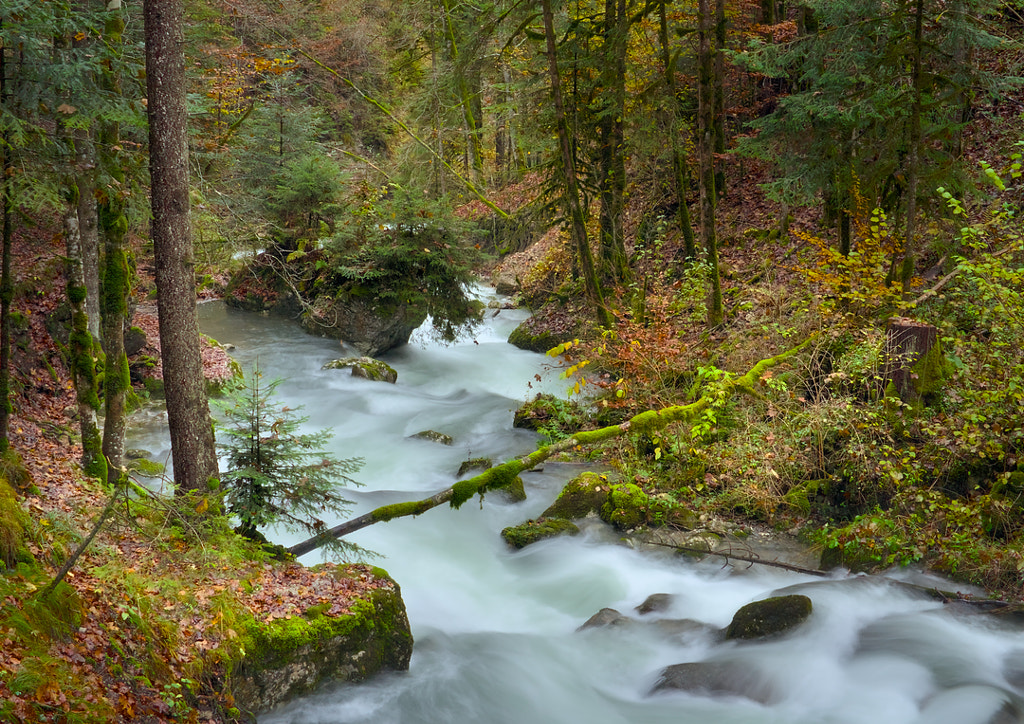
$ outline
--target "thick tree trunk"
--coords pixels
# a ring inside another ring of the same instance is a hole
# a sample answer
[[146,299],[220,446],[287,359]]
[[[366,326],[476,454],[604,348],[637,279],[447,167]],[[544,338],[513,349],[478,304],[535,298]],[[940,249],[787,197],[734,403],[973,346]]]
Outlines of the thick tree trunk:
[[189,214],[186,119],[186,94],[183,47],[183,0],[146,0],[144,7],[151,177],[152,233],[156,271],[159,329],[176,492],[182,494],[208,491],[211,480],[218,476],[218,466],[202,368],[196,304],[194,267]]
[[625,0],[605,0],[603,55],[604,59],[603,82],[606,101],[598,126],[600,141],[599,165],[600,213],[599,219],[602,279],[612,283],[625,282],[629,276],[628,260],[625,249],[622,220],[625,188],[625,141],[624,132],[626,56],[629,20],[626,14]]
[[684,240],[684,252],[686,261],[695,261],[697,257],[697,248],[687,201],[689,182],[688,161],[681,136],[683,128],[680,118],[680,113],[675,76],[675,63],[670,48],[666,6],[666,0],[662,0],[659,4],[660,38],[668,99],[669,131],[672,149],[673,175],[678,205],[678,221]]
[[602,291],[597,275],[586,229],[586,222],[580,199],[571,139],[561,91],[561,81],[558,68],[553,13],[550,0],[541,0],[546,40],[546,50],[553,103],[555,108],[557,130],[565,184],[564,198],[570,221],[570,232],[577,259],[584,281],[587,296],[594,307],[598,323],[609,329],[613,324],[612,317],[605,305]]
[[709,327],[713,328],[721,325],[724,319],[718,258],[715,211],[716,195],[713,143],[713,69],[714,59],[710,44],[711,22],[711,13],[708,0],[699,0],[699,29],[698,33],[699,55],[698,146],[700,157],[701,182],[700,187],[701,231],[706,258],[711,276],[707,305]]
[[903,401],[915,405],[927,401],[938,392],[946,373],[946,362],[941,349],[937,327],[908,318],[892,318],[887,325],[885,343],[885,379],[888,394],[894,394]]

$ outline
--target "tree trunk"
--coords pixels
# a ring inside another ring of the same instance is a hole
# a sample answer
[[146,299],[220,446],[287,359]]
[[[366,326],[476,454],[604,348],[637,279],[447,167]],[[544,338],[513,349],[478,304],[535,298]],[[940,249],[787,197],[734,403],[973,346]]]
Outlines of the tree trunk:
[[542,0],[543,19],[545,28],[546,48],[552,98],[555,110],[557,130],[565,184],[564,197],[570,221],[570,233],[588,298],[594,307],[598,323],[602,326],[609,328],[613,325],[612,317],[605,305],[588,239],[584,212],[580,200],[572,144],[561,91],[561,82],[558,68],[553,13],[550,0]]
[[889,394],[895,393],[902,401],[914,405],[925,402],[938,391],[946,373],[946,364],[938,337],[938,330],[935,326],[907,318],[894,318],[888,321],[885,343],[885,379]]
[[716,198],[724,197],[726,192],[726,183],[724,165],[726,145],[725,100],[724,96],[726,31],[725,0],[716,0],[715,11],[714,83],[714,107],[713,111],[714,125],[714,150],[715,186]]
[[916,219],[917,191],[919,176],[919,162],[922,131],[922,90],[923,80],[922,69],[924,0],[916,0],[915,5],[912,70],[912,86],[913,98],[911,110],[906,177],[906,214],[904,250],[900,276],[904,295],[908,295],[915,267],[916,253]]
[[[104,400],[105,414],[102,446],[107,463],[108,484],[113,488],[117,485],[123,464],[124,438],[127,425],[126,399],[130,389],[128,362],[124,345],[124,335],[127,322],[127,301],[130,290],[130,276],[125,238],[128,226],[124,199],[125,178],[119,154],[116,150],[120,143],[119,124],[107,120],[100,129],[100,162],[110,181],[104,190],[102,202],[99,206],[99,220],[104,241],[103,290],[101,305],[102,339],[106,360],[104,379]],[[115,52],[119,52],[124,23],[119,0],[107,1],[104,33],[106,44]],[[101,86],[110,93],[119,95],[121,90],[120,80],[109,67],[100,80]]]
[[678,221],[684,240],[684,252],[686,261],[695,261],[697,257],[697,248],[687,201],[689,182],[688,160],[685,153],[685,149],[680,137],[683,129],[680,117],[679,103],[675,78],[675,65],[669,41],[666,7],[666,0],[662,0],[659,4],[660,36],[663,64],[665,68],[667,93],[668,94],[669,132],[672,148],[673,175],[678,205]]
[[[10,315],[13,300],[12,247],[12,221],[11,174],[10,143],[5,125],[0,138],[0,205],[2,209],[2,226],[0,248],[0,453],[7,451],[10,445],[9,434],[9,420],[12,411],[10,397],[11,320]],[[0,107],[6,111],[8,100],[6,75],[7,71],[6,63],[7,49],[0,45]],[[0,14],[0,24],[7,19]]]
[[203,374],[196,307],[194,263],[190,231],[187,156],[185,68],[183,50],[183,0],[145,0],[144,7],[150,157],[152,224],[160,336],[167,412],[172,449],[176,494],[205,493],[219,473]]
[[711,14],[708,0],[699,0],[699,29],[698,33],[699,53],[698,143],[701,175],[700,194],[701,228],[703,244],[711,278],[707,306],[709,327],[713,328],[721,325],[724,319],[718,259],[715,210],[716,196],[713,142],[713,69],[714,59],[710,44]]
[[626,12],[625,0],[605,0],[605,11],[603,31],[603,83],[606,100],[600,117],[598,130],[600,139],[599,168],[600,212],[599,220],[602,278],[611,283],[625,282],[629,276],[628,260],[625,249],[622,221],[625,189],[625,143],[624,132],[626,56],[629,22]]

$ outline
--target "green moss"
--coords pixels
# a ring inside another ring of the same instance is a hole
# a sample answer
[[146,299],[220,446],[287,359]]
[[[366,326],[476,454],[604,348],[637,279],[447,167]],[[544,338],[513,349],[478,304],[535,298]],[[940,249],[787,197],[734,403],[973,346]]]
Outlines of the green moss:
[[461,463],[457,473],[458,477],[475,470],[486,470],[493,467],[493,461],[489,458],[472,458]]
[[29,528],[30,522],[28,517],[19,504],[14,491],[5,478],[0,477],[0,564],[5,569],[13,568],[19,562],[32,563],[32,557],[26,547],[26,532]]
[[788,595],[765,599],[748,604],[737,611],[726,631],[726,640],[738,639],[745,640],[775,637],[803,623],[812,613],[812,600],[805,595]]
[[600,514],[602,507],[607,501],[612,484],[605,475],[592,472],[585,472],[570,481],[564,486],[557,499],[544,512],[542,516],[548,518],[562,518],[571,520],[583,518],[592,512]]
[[488,470],[472,478],[458,482],[452,486],[453,493],[450,502],[450,506],[457,509],[476,494],[483,495],[486,491],[510,487],[525,467],[521,462],[513,460]]
[[547,330],[536,332],[531,331],[529,320],[514,329],[506,342],[523,350],[544,353],[557,346],[573,339],[574,335],[570,334],[557,335]]
[[535,520],[530,520],[517,526],[508,527],[502,530],[501,534],[503,539],[514,549],[521,549],[540,540],[563,535],[578,535],[580,530],[574,523],[568,520],[556,518],[546,518],[542,517]]
[[126,466],[129,470],[137,472],[142,475],[148,477],[157,477],[161,475],[165,472],[165,465],[145,458],[135,458],[130,460],[126,461]]
[[415,516],[421,514],[432,507],[429,501],[412,501],[408,502],[398,503],[382,506],[370,512],[375,521],[386,522],[396,518],[408,516]]
[[632,483],[627,483],[612,486],[608,498],[601,508],[601,519],[621,530],[630,530],[646,522],[649,505],[649,498],[640,487]]
[[79,305],[85,302],[87,295],[87,289],[83,286],[68,285],[67,292],[68,300],[74,305]]

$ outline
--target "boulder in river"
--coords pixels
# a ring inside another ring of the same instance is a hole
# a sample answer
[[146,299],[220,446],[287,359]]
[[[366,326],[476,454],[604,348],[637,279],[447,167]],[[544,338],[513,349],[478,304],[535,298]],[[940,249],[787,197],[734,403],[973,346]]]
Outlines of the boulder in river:
[[654,686],[651,693],[674,691],[683,691],[695,694],[741,696],[763,704],[771,703],[776,698],[769,682],[756,667],[741,660],[723,660],[682,663],[669,666],[662,670],[658,681]]
[[367,379],[373,381],[382,381],[394,384],[397,380],[397,371],[386,363],[369,357],[351,357],[334,360],[323,365],[322,369],[326,370],[339,369],[350,369],[352,376]]
[[797,594],[768,598],[745,605],[737,611],[726,631],[726,639],[754,640],[774,637],[793,629],[808,619],[812,611],[812,602],[809,597]]
[[426,311],[404,305],[393,305],[385,308],[370,299],[344,295],[340,298],[326,302],[320,300],[312,313],[302,315],[300,324],[310,332],[338,339],[354,347],[365,356],[374,356],[407,343],[411,335],[427,318]]
[[383,670],[408,670],[413,641],[404,603],[398,585],[379,569],[373,569],[381,584],[365,598],[354,602],[348,615],[333,617],[311,610],[306,616],[275,620],[269,623],[254,618],[238,632],[240,645],[232,649],[228,687],[238,708],[256,714],[267,711],[284,702],[312,691],[326,681],[359,681]]
[[592,472],[584,472],[566,484],[555,501],[542,513],[542,517],[549,518],[562,518],[572,520],[583,518],[592,513],[599,513],[608,498],[611,486],[607,476]]
[[416,439],[420,439],[447,446],[452,446],[454,442],[452,436],[433,430],[424,430],[409,436],[411,438]]

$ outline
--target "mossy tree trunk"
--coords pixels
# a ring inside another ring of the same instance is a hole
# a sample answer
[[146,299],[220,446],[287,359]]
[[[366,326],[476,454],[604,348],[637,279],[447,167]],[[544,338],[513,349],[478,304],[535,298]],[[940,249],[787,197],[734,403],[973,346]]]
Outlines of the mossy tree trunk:
[[[0,452],[6,452],[9,447],[9,421],[12,410],[10,396],[11,322],[10,313],[13,300],[12,248],[13,227],[12,222],[11,171],[10,145],[6,125],[0,135],[0,206],[2,210],[2,225],[0,247]],[[0,108],[6,108],[8,101],[6,74],[7,70],[6,63],[7,49],[0,46]],[[0,23],[4,23],[5,17],[0,14]]]
[[613,327],[613,319],[605,304],[589,242],[584,211],[581,203],[572,147],[572,140],[562,95],[554,27],[554,19],[551,0],[542,0],[543,19],[545,28],[546,47],[551,93],[554,106],[564,185],[563,197],[570,223],[570,233],[580,271],[583,277],[586,293],[595,310],[597,321],[602,326],[608,328]]
[[698,120],[700,171],[701,175],[700,192],[701,230],[706,260],[710,271],[710,288],[707,300],[708,324],[712,329],[723,324],[724,316],[718,260],[715,207],[717,198],[716,193],[713,137],[714,121],[714,56],[711,46],[711,12],[709,0],[699,0],[698,9],[699,16],[698,37],[699,52],[698,65]]
[[[120,130],[117,122],[107,121],[101,127],[99,136],[100,162],[106,177],[110,180],[103,193],[99,209],[99,224],[102,232],[104,251],[101,304],[103,349],[105,353],[104,398],[105,415],[102,446],[108,465],[108,484],[116,487],[123,463],[124,440],[127,423],[126,400],[130,390],[128,363],[124,343],[124,334],[127,321],[127,301],[130,290],[130,276],[126,240],[128,222],[125,213],[125,178],[119,156]],[[124,22],[119,0],[105,2],[106,12],[104,34],[107,45],[116,52],[120,49]],[[113,94],[121,94],[120,78],[108,69],[101,81],[103,88]]]
[[185,64],[183,49],[183,0],[145,0],[144,13],[149,129],[152,223],[160,338],[176,495],[200,495],[207,504],[202,508],[212,513],[219,508],[219,500],[209,494],[211,483],[218,475],[218,464],[203,374],[196,304],[194,261],[190,230],[188,185]]
[[[462,481],[428,498],[383,506],[343,523],[287,549],[290,554],[300,556],[319,548],[327,538],[338,538],[376,523],[389,521],[399,517],[416,516],[447,502],[456,509],[475,496],[511,485],[523,471],[531,469],[558,453],[589,446],[627,434],[649,434],[675,422],[693,422],[719,399],[717,390],[692,403],[643,412],[620,424],[578,433],[557,443],[542,447],[523,458],[511,460],[491,468],[476,476]],[[772,357],[759,361],[744,375],[729,379],[721,393],[727,395],[737,392],[753,393],[754,388],[765,372],[799,353],[814,341],[813,336],[801,344]]]
[[662,0],[659,4],[659,16],[660,26],[659,33],[668,99],[669,135],[672,148],[673,176],[678,204],[677,214],[680,228],[684,241],[685,260],[694,261],[697,257],[697,247],[687,200],[689,185],[689,166],[682,137],[683,130],[675,74],[676,57],[672,54],[669,39],[666,5],[668,0]]
[[715,185],[716,198],[724,197],[726,190],[726,182],[724,166],[724,160],[727,144],[725,114],[725,54],[727,31],[725,8],[725,0],[715,0],[715,34],[713,86],[714,106],[713,110]]
[[904,295],[908,294],[915,267],[916,253],[916,239],[917,192],[920,169],[920,150],[922,134],[922,101],[924,80],[922,68],[924,0],[914,0],[914,27],[912,53],[912,89],[913,97],[909,122],[909,146],[906,165],[906,200],[905,204],[906,216],[904,239],[904,247],[900,278]]

